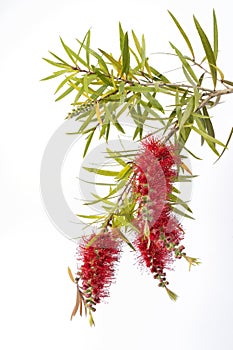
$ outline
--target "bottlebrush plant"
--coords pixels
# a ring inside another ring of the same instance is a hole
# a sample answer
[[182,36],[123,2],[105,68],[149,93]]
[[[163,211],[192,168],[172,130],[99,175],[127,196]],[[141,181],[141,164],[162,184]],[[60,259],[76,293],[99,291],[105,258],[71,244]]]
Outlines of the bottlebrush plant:
[[[192,212],[186,201],[182,200],[178,185],[184,181],[191,181],[193,176],[186,162],[187,154],[198,159],[188,143],[191,134],[200,137],[202,145],[206,144],[218,159],[223,155],[230,141],[233,131],[230,131],[228,140],[224,143],[216,138],[213,123],[213,109],[224,95],[233,93],[233,82],[226,79],[217,64],[218,52],[218,29],[215,11],[213,11],[213,39],[210,40],[197,19],[193,17],[195,27],[203,49],[200,55],[196,54],[188,36],[174,15],[169,13],[188,51],[183,54],[174,44],[170,43],[172,51],[170,55],[178,60],[180,68],[179,82],[174,82],[157,67],[152,66],[146,52],[146,45],[144,35],[139,39],[133,30],[130,36],[119,23],[119,52],[116,56],[102,49],[94,50],[90,45],[91,33],[89,29],[82,41],[77,40],[78,48],[73,50],[60,38],[69,62],[51,52],[53,59],[43,59],[58,70],[42,80],[64,77],[59,83],[55,93],[60,93],[56,101],[74,93],[73,108],[65,119],[75,118],[79,127],[74,133],[86,136],[83,153],[85,157],[96,133],[106,145],[106,157],[121,169],[98,167],[86,167],[85,171],[103,176],[103,185],[109,188],[108,194],[103,196],[94,195],[93,201],[86,201],[88,205],[101,203],[103,212],[92,215],[87,212],[78,216],[89,220],[94,232],[89,236],[82,232],[83,238],[78,241],[77,252],[78,268],[75,279],[70,269],[68,269],[70,277],[77,287],[77,299],[71,318],[79,311],[89,315],[90,325],[94,324],[92,313],[96,310],[96,305],[109,296],[109,289],[115,277],[116,270],[124,244],[128,244],[131,250],[135,252],[138,263],[150,271],[153,278],[157,280],[160,287],[164,288],[173,301],[178,297],[168,287],[166,271],[170,270],[175,260],[184,258],[190,266],[200,264],[199,260],[187,255],[183,244],[185,233],[178,216],[192,218]],[[127,133],[124,120],[124,116],[133,129],[132,138],[135,149],[110,149],[108,143],[113,133],[120,137]],[[108,186],[108,178],[113,179]]]

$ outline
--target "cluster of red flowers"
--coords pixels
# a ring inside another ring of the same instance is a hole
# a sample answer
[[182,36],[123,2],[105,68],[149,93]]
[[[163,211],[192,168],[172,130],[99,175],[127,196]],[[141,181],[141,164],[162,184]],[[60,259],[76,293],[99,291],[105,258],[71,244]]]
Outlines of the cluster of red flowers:
[[[180,258],[186,254],[182,252],[185,247],[179,244],[183,238],[183,230],[177,219],[173,214],[171,206],[169,204],[169,197],[172,193],[173,183],[178,174],[177,168],[180,163],[180,158],[176,153],[174,148],[154,139],[152,136],[142,142],[142,150],[138,153],[133,166],[133,175],[131,178],[131,189],[136,202],[137,208],[136,215],[133,224],[136,229],[137,233],[134,245],[139,254],[139,262],[149,268],[154,278],[159,280],[159,286],[165,287],[171,298],[175,299],[176,295],[168,289],[165,269],[169,269],[175,258]],[[81,280],[80,290],[86,307],[91,311],[95,311],[96,304],[100,303],[103,299],[109,295],[109,288],[114,279],[116,264],[119,261],[121,250],[122,233],[116,228],[106,228],[98,232],[93,234],[88,238],[84,238],[78,249],[78,260],[82,262],[78,275]]]
[[137,229],[137,237],[134,243],[139,252],[139,261],[147,266],[153,274],[154,278],[159,280],[159,286],[167,288],[168,283],[164,269],[169,269],[175,258],[181,258],[184,247],[179,243],[183,238],[183,229],[172,212],[172,208],[169,204],[169,199],[172,189],[172,185],[177,175],[177,167],[180,162],[180,158],[176,154],[174,146],[168,146],[156,140],[152,137],[148,137],[142,144],[142,150],[136,158],[134,170],[133,191],[135,194],[138,206],[137,213],[134,224]]
[[121,243],[118,237],[113,232],[106,230],[102,230],[101,232],[92,234],[88,239],[84,238],[78,248],[78,259],[82,261],[82,264],[79,273],[82,283],[81,287],[83,295],[85,299],[86,306],[93,311],[95,311],[95,305],[109,295],[108,289],[113,281],[116,264],[119,260],[121,251]]

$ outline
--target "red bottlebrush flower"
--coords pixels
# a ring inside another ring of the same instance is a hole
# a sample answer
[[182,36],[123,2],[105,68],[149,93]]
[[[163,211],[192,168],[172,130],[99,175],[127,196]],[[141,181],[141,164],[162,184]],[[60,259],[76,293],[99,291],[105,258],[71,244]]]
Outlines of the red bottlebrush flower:
[[[174,146],[168,146],[164,144],[160,141],[156,140],[152,137],[148,137],[148,138],[142,141],[142,151],[140,151],[135,160],[135,166],[134,170],[136,177],[134,184],[134,191],[143,195],[148,194],[149,189],[154,191],[158,190],[159,194],[166,197],[166,194],[170,192],[171,188],[171,184],[177,175],[177,171],[174,167],[181,163],[180,158],[177,156],[176,151]],[[159,197],[157,192],[157,194],[157,200]]]
[[183,249],[183,245],[179,247],[180,242],[183,238],[183,231],[181,226],[172,212],[169,202],[169,195],[172,191],[172,184],[177,174],[176,166],[180,164],[180,158],[176,155],[174,146],[168,146],[159,141],[156,141],[152,136],[142,142],[143,149],[136,157],[134,170],[133,191],[135,194],[138,205],[137,214],[133,224],[137,228],[138,234],[134,244],[140,253],[139,261],[147,266],[153,274],[155,278],[160,281],[159,286],[165,287],[168,283],[166,280],[164,269],[169,269],[175,258],[179,258]]
[[[169,269],[174,260],[175,257],[179,257],[179,252],[183,251],[183,246],[179,246],[180,243],[183,238],[183,230],[181,226],[175,217],[170,213],[166,211],[163,216],[163,221],[158,220],[153,226],[149,227],[149,232],[145,234],[145,227],[142,226],[143,230],[140,230],[140,233],[133,244],[139,249],[140,255],[139,261],[146,264],[149,269],[150,267],[151,272],[156,274],[158,269],[162,271],[165,269]],[[182,247],[182,251],[180,248]]]
[[138,218],[143,221],[147,220],[151,224],[166,218],[165,211],[171,211],[167,207],[168,198],[172,190],[172,184],[177,174],[176,166],[181,163],[180,158],[176,154],[174,146],[168,146],[157,140],[152,137],[149,137],[142,141],[142,149],[136,157],[134,169],[133,190],[135,194],[138,205]]
[[87,306],[93,311],[95,311],[94,306],[109,295],[109,288],[114,279],[114,276],[116,264],[119,261],[121,249],[121,244],[119,240],[111,231],[104,230],[99,233],[93,233],[88,239],[83,237],[83,242],[79,245],[78,254],[78,260],[82,260],[82,263],[79,274],[82,282],[81,289],[86,301]]

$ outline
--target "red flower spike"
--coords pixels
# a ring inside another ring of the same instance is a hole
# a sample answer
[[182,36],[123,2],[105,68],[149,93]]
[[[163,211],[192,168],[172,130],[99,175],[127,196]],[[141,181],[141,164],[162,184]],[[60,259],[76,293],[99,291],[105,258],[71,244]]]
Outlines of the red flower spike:
[[177,174],[176,167],[182,162],[176,154],[174,146],[168,146],[157,140],[150,136],[142,142],[142,151],[136,156],[134,171],[135,175],[133,185],[133,191],[135,194],[138,205],[137,215],[133,224],[137,228],[139,233],[134,243],[135,247],[139,250],[140,254],[139,259],[140,264],[145,264],[151,271],[155,279],[159,279],[159,286],[167,288],[168,283],[165,276],[164,269],[170,269],[175,257],[178,258],[182,255],[183,246],[179,246],[180,242],[183,238],[183,230],[174,215],[172,215],[172,211],[168,201],[169,195],[172,191],[172,184]]
[[119,239],[109,231],[104,231],[104,230],[99,233],[93,234],[88,238],[83,238],[83,242],[79,245],[78,252],[78,260],[83,261],[79,271],[81,282],[81,289],[86,301],[86,305],[93,311],[95,311],[95,305],[100,302],[105,298],[109,296],[109,288],[114,279],[114,276],[116,264],[119,261],[121,249],[121,243]]

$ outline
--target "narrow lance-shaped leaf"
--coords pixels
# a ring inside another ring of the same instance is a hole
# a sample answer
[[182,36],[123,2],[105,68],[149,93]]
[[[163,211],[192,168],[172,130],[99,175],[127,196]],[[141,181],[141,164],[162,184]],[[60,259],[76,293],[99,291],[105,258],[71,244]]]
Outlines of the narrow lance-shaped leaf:
[[227,148],[233,134],[233,128],[232,128],[227,141],[225,147],[222,152],[219,156],[217,160],[216,159],[215,164],[222,156]]
[[128,38],[128,34],[126,31],[124,38],[124,42],[122,60],[122,74],[126,73],[125,74],[127,75],[129,71],[130,65],[130,56],[129,45]]
[[108,58],[108,59],[117,70],[120,70],[122,67],[120,63],[115,59],[114,59],[112,55],[108,54],[108,53],[101,49],[98,50],[104,55],[104,56]]
[[213,51],[208,38],[197,20],[194,15],[194,22],[201,40],[206,56],[208,61],[212,78],[214,86],[214,88],[216,87],[217,79],[217,71],[215,67],[216,67],[216,60],[215,55]]
[[134,31],[132,29],[132,34],[135,45],[138,52],[141,58],[142,54],[142,49],[138,39]]
[[204,120],[208,134],[213,137],[215,137],[215,133],[213,125],[210,119],[208,111],[205,105],[203,108],[203,114],[208,118],[204,119]]
[[55,92],[55,94],[68,82],[78,73],[75,72],[71,74],[66,77],[58,86]]
[[68,73],[72,70],[67,69],[63,69],[55,72],[51,75],[41,79],[41,81],[44,81],[52,79],[57,77],[63,74]]
[[90,133],[88,137],[87,136],[87,141],[85,147],[83,155],[83,159],[84,158],[87,152],[89,147],[95,131],[95,129],[91,132]]
[[66,52],[68,56],[75,65],[76,65],[76,60],[74,59],[74,55],[72,55],[72,50],[66,45],[61,37],[60,36],[60,40],[62,44],[62,45]]
[[218,31],[217,20],[215,10],[213,10],[213,25],[214,41],[214,52],[215,58],[217,61],[218,51]]
[[86,40],[86,48],[85,46],[86,50],[86,61],[89,68],[90,66],[90,50],[89,52],[90,42],[91,32],[92,31],[88,30]]
[[188,120],[194,109],[194,102],[193,95],[189,100],[189,101],[185,110],[181,118],[181,120],[179,124],[179,128],[180,132],[181,132],[187,120]]
[[101,118],[100,108],[99,107],[99,103],[100,102],[96,101],[96,115],[97,119],[100,124],[103,124],[103,122]]
[[192,55],[193,60],[195,57],[193,49],[190,41],[187,35],[176,18],[175,17],[169,10],[168,12],[172,18],[174,22],[179,30],[185,41]]
[[141,65],[142,69],[144,68],[146,60],[146,47],[145,38],[143,34],[142,37],[142,49],[141,53],[142,61]]
[[199,81],[199,80],[185,57],[171,42],[170,44],[171,46],[175,51],[177,55],[186,69],[189,73],[190,75],[194,80],[194,81],[198,83]]
[[66,96],[74,90],[74,88],[75,87],[71,86],[57,98],[56,99],[55,101],[59,101],[60,100]]
[[119,23],[119,31],[120,45],[121,55],[123,56],[124,39],[124,34],[120,21]]
[[66,70],[69,66],[68,62],[67,64],[65,64],[57,62],[55,62],[46,58],[43,58],[43,60],[44,60],[48,63],[52,65],[60,68],[65,68]]
[[116,176],[120,173],[118,171],[114,171],[108,170],[98,169],[96,168],[82,167],[89,172],[92,172],[100,175],[107,176]]
[[203,131],[199,129],[192,125],[191,128],[196,132],[202,136],[204,137],[204,139],[214,143],[216,143],[225,148],[226,147],[222,142],[218,140],[213,137],[212,137]]
[[48,52],[55,58],[62,63],[65,63],[63,64],[68,65],[68,63],[52,52],[50,51]]

